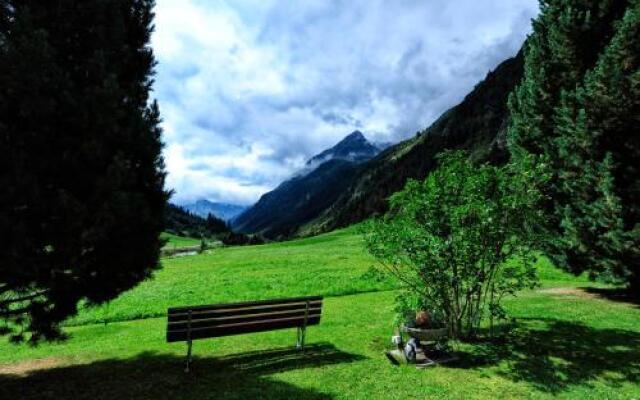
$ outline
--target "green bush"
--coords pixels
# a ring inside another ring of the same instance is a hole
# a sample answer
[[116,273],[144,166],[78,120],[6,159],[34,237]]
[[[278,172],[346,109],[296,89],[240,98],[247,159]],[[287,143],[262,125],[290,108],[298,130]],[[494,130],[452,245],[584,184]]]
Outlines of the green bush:
[[451,152],[439,156],[440,167],[424,181],[409,181],[403,190],[390,198],[390,212],[384,217],[371,221],[365,229],[365,240],[368,250],[380,263],[381,269],[399,279],[405,290],[399,298],[397,311],[404,316],[410,311],[425,310],[444,314],[444,319],[453,337],[471,337],[476,335],[484,317],[504,317],[504,311],[500,304],[503,298],[525,288],[535,285],[537,278],[533,264],[536,245],[541,238],[535,228],[542,213],[536,209],[541,197],[536,188],[545,175],[534,169],[522,174],[517,173],[511,166],[474,165],[464,152]]

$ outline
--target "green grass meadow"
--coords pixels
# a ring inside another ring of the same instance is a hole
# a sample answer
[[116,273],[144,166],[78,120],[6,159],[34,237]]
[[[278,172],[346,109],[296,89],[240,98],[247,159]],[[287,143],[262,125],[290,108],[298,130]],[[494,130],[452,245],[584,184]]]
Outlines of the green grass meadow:
[[[213,249],[199,255],[163,259],[163,268],[155,277],[103,307],[86,309],[67,323],[68,341],[34,347],[0,343],[0,399],[407,399],[640,399],[640,306],[611,298],[614,291],[559,271],[544,260],[538,264],[542,286],[507,301],[506,307],[516,320],[510,335],[502,341],[454,344],[463,356],[459,362],[422,370],[410,366],[392,367],[383,355],[393,332],[393,303],[396,285],[370,272],[374,262],[365,252],[355,227],[311,238],[256,246]],[[274,298],[318,294],[326,296],[322,322],[307,331],[308,349],[304,354],[294,349],[295,329],[195,341],[193,372],[184,374],[185,343],[165,343],[165,315],[167,306]]]
[[164,249],[169,249],[191,247],[199,246],[202,240],[195,238],[185,237],[179,236],[165,232],[161,234],[161,238],[167,241],[165,244]]

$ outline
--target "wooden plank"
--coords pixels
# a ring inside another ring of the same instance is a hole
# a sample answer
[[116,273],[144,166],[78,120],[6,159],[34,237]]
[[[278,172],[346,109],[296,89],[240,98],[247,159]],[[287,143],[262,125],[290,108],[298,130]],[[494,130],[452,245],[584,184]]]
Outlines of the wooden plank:
[[[304,322],[304,317],[272,320],[265,320],[256,322],[240,324],[230,324],[207,328],[197,328],[191,330],[191,339],[193,340],[233,335],[266,331],[298,327]],[[167,331],[167,342],[183,341],[187,339],[188,330]],[[307,326],[319,324],[321,315],[310,315],[307,321]]]
[[[221,317],[199,318],[191,318],[191,324],[193,327],[212,326],[223,324],[234,323],[248,322],[260,320],[272,320],[290,317],[304,317],[306,310],[296,309],[298,310],[292,310],[255,314],[237,315]],[[176,321],[168,321],[168,329],[174,330],[177,329],[183,329],[188,324],[188,320],[182,320]],[[312,314],[321,314],[321,308],[310,308],[309,311]]]
[[[265,319],[253,321],[245,322],[218,324],[215,325],[196,328],[191,327],[191,331],[206,330],[212,328],[223,330],[223,329],[236,327],[239,326],[255,326],[259,325],[268,324],[272,322],[304,322],[305,317],[296,316],[298,317],[293,317],[273,319]],[[176,329],[172,327],[169,331],[174,332],[186,332],[190,329],[184,328]],[[309,318],[315,318],[319,319],[321,315],[319,314],[309,315],[308,319]]]
[[169,342],[199,339],[272,330],[299,327],[305,325],[315,325],[320,323],[323,296],[318,296],[303,297],[220,304],[168,308],[167,341]]
[[[194,315],[210,313],[227,314],[231,314],[250,313],[256,311],[264,310],[293,309],[306,307],[307,302],[296,302],[294,303],[262,304],[258,305],[253,305],[241,307],[225,308],[214,307],[210,308],[194,307],[193,309],[189,308],[185,308],[177,311],[170,309],[166,313],[172,317],[177,317],[186,316],[190,309]],[[311,306],[322,305],[322,300],[316,300],[308,302]]]
[[[223,310],[217,309],[201,309],[192,311],[193,318],[207,318],[241,315],[246,315],[281,311],[304,310],[306,307],[307,303],[293,303],[291,304],[286,304],[264,305],[240,308],[224,309]],[[185,311],[175,312],[167,314],[167,318],[171,322],[186,320],[188,316],[188,309]],[[312,302],[309,302],[309,306],[315,308],[322,307],[322,302],[316,301]]]
[[322,301],[323,297],[321,296],[310,296],[306,297],[288,298],[255,301],[232,303],[224,303],[208,305],[174,307],[168,309],[169,313],[179,312],[181,311],[186,312],[190,309],[196,311],[206,309],[219,309],[221,310],[227,308],[240,308],[253,306],[268,305],[295,303],[304,303],[308,301]]

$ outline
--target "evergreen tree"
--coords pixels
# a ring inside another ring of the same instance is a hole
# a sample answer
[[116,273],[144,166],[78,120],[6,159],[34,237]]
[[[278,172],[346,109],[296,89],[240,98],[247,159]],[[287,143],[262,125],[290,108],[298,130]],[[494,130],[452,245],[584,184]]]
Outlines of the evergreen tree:
[[213,235],[221,233],[225,233],[230,231],[230,229],[226,222],[212,214],[208,214],[206,220],[206,227],[209,234]]
[[550,200],[548,204],[549,218],[547,227],[556,239],[548,244],[547,251],[556,263],[575,273],[589,271],[592,276],[602,276],[626,281],[636,289],[640,288],[640,213],[638,209],[639,180],[637,167],[640,163],[639,50],[640,41],[638,1],[572,1],[550,0],[542,3],[542,13],[534,25],[534,32],[527,42],[524,79],[511,98],[512,121],[509,131],[510,148],[515,161],[533,156],[546,165],[553,178],[545,189]]
[[153,16],[153,0],[1,0],[0,5],[0,185],[0,237],[4,246],[0,256],[0,316],[6,323],[1,333],[11,334],[13,339],[48,340],[60,337],[59,322],[76,313],[79,302],[104,303],[147,278],[157,269],[164,210],[168,194],[164,189],[164,170],[158,107],[149,101],[155,60],[149,45]]
[[195,237],[199,237],[203,236],[208,237],[217,236],[231,232],[230,228],[225,221],[216,217],[215,215],[209,214],[206,219],[192,213],[178,206],[168,203],[165,215],[165,230],[170,233],[180,236]]

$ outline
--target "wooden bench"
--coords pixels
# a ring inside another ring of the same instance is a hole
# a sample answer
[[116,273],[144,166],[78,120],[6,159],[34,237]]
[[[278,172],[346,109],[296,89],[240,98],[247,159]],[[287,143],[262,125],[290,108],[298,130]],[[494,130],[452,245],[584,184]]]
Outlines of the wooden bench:
[[321,295],[312,297],[304,297],[223,304],[176,307],[168,309],[167,342],[187,341],[186,373],[189,371],[192,360],[192,340],[290,328],[297,328],[297,338],[296,347],[303,350],[307,326],[320,324],[322,301]]

